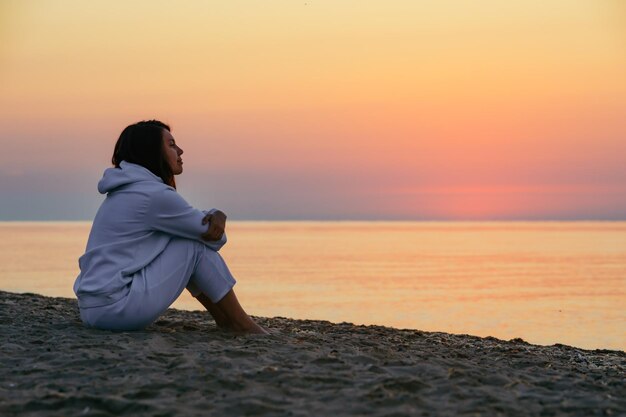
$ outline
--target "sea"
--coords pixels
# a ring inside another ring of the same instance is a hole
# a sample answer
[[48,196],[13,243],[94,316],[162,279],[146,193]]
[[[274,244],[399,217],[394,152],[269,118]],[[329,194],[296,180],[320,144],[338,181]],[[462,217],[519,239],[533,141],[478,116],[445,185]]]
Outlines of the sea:
[[[533,344],[550,345],[558,343],[588,349],[626,349],[626,222],[284,222],[232,221],[227,224],[228,243],[221,252],[238,282],[234,290],[246,311],[255,316],[313,319],[480,336],[491,336],[505,340],[521,338]],[[49,296],[74,297],[72,286],[78,272],[78,259],[84,251],[91,222],[0,222],[0,290],[43,294]],[[174,304],[174,308],[193,310],[202,308],[186,291]]]

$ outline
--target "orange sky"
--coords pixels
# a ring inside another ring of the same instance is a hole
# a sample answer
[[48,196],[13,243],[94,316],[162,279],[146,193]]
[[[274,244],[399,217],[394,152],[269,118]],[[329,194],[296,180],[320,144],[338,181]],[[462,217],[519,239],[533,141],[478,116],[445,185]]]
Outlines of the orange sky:
[[137,1],[120,3],[105,1],[11,1],[0,2],[0,135],[4,152],[0,152],[0,190],[3,196],[0,219],[91,219],[100,199],[94,186],[108,162],[116,137],[127,124],[151,117],[168,122],[185,152],[185,174],[178,180],[181,193],[200,208],[218,206],[237,219],[626,219],[626,6],[619,0],[573,2],[568,0],[518,1],[256,1]]

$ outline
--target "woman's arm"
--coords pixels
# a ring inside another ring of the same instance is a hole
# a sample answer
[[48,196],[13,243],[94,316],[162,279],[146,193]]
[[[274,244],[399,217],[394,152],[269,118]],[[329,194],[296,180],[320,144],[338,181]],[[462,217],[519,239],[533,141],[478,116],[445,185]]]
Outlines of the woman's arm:
[[201,211],[194,208],[189,204],[174,190],[169,188],[158,192],[151,196],[151,200],[147,213],[147,222],[149,227],[155,230],[176,236],[200,241],[213,250],[217,251],[227,242],[226,233],[222,234],[219,240],[206,241],[202,236],[207,233],[211,224],[202,223],[206,215]]
[[225,231],[226,221],[227,216],[222,211],[215,209],[210,210],[212,211],[207,212],[202,222],[203,225],[208,224],[208,230],[201,236],[203,240],[208,241],[216,241],[221,239]]

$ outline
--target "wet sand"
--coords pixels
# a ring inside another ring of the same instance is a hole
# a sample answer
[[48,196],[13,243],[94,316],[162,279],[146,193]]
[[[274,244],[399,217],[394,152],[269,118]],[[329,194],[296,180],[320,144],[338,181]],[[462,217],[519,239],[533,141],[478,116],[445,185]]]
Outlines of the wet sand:
[[118,333],[85,328],[79,320],[76,300],[0,292],[0,415],[40,416],[173,415],[286,415],[475,416],[587,416],[626,415],[626,355],[623,351],[585,350],[562,345],[544,346],[531,345],[518,338],[507,342],[499,339],[317,321],[280,318],[256,318],[273,333],[266,337],[233,335],[218,330],[207,312],[170,310],[145,331]]

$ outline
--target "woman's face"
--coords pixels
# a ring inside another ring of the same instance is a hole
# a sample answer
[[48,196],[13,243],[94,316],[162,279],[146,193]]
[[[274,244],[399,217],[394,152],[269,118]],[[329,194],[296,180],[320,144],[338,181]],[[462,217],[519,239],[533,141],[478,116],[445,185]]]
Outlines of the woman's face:
[[182,149],[176,145],[175,141],[171,133],[164,129],[163,132],[163,142],[165,157],[171,169],[173,175],[180,175],[183,171],[183,166],[182,158],[180,157],[183,153]]

